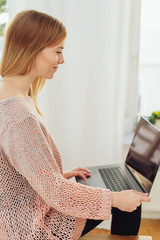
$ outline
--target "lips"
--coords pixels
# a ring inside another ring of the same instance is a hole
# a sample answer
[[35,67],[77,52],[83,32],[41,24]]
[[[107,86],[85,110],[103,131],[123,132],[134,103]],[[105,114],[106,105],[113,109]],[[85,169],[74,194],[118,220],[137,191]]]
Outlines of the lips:
[[58,67],[52,67],[57,71],[58,69]]

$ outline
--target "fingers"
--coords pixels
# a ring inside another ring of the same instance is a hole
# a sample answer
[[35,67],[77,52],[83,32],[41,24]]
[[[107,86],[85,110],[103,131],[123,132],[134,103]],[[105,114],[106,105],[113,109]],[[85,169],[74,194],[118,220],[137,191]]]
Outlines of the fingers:
[[79,167],[73,170],[74,171],[77,173],[78,173],[79,176],[83,178],[82,179],[86,181],[86,176],[89,176],[87,177],[91,176],[91,171],[90,171],[86,168]]
[[151,200],[151,196],[150,198],[148,193],[144,193],[135,191],[138,195],[140,198],[140,202],[150,202]]
[[86,177],[86,176],[90,177],[88,176],[92,176],[91,175],[90,171],[89,174],[87,171],[87,173],[84,171],[76,171],[76,174],[79,176],[85,181],[87,180]]
[[87,174],[91,174],[91,171],[86,168],[79,167],[73,170],[80,171],[81,171]]
[[69,179],[76,176],[80,176],[84,181],[88,180],[86,178],[87,175],[88,177],[91,176],[91,171],[87,170],[89,169],[79,167],[77,168],[67,172],[63,173],[63,177],[67,179]]
[[[119,194],[119,196],[118,200],[116,204],[117,204],[119,209],[125,211],[131,212],[135,210],[138,206],[140,206],[142,202],[150,202],[151,200],[151,199],[148,195],[148,193],[144,193],[133,190],[124,190],[126,191],[121,191]],[[125,206],[124,204],[125,201]],[[113,202],[114,204],[114,201]]]
[[135,191],[138,195],[143,196],[148,196],[150,194],[146,193]]
[[84,174],[81,172],[77,172],[78,177],[79,175],[85,182],[87,180],[85,174]]
[[143,197],[142,200],[144,202],[150,202],[151,201],[151,197],[147,196],[149,197]]

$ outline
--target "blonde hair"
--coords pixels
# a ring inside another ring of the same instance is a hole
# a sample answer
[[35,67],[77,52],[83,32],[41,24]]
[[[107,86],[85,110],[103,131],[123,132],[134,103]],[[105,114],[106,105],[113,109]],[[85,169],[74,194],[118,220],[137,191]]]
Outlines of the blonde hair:
[[[30,72],[34,62],[36,55],[44,48],[51,45],[56,45],[63,40],[64,40],[67,34],[64,25],[60,21],[53,17],[47,14],[33,10],[26,10],[17,14],[10,24],[7,30],[6,34],[4,47],[1,60],[0,69],[0,73],[2,77],[7,76],[24,75]],[[39,114],[43,116],[37,102],[37,98],[38,94],[44,85],[46,80],[45,78],[38,77],[33,82],[28,94],[33,100],[36,108]]]

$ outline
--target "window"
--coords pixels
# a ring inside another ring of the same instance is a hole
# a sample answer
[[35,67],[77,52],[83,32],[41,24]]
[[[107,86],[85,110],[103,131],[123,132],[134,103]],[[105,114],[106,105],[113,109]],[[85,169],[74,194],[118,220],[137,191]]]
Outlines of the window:
[[141,0],[142,5],[141,6],[141,19],[140,42],[140,47],[139,70],[139,115],[149,116],[153,111],[160,111],[160,16],[159,12],[160,6],[160,0]]

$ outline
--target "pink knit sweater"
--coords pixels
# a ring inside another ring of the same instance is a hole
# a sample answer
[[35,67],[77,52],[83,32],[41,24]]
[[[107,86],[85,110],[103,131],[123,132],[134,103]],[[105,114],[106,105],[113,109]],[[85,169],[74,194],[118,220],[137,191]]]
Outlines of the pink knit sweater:
[[86,222],[85,218],[92,219],[109,219],[111,212],[111,195],[109,190],[94,188],[70,181],[65,179],[62,174],[62,170],[61,157],[54,141],[41,121],[31,98],[11,97],[0,101],[0,240],[56,240],[62,240],[79,239]]

